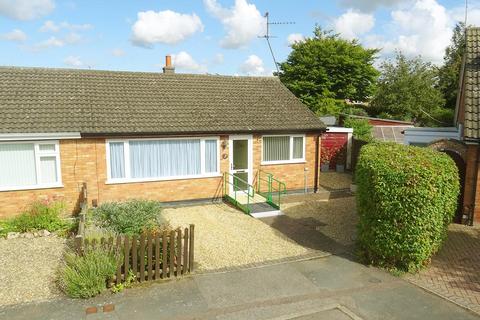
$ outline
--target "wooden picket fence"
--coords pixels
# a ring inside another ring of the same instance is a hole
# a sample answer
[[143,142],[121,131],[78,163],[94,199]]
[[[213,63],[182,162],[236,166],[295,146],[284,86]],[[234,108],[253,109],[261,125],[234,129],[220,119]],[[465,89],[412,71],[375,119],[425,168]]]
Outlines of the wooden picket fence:
[[194,271],[194,225],[192,224],[187,228],[168,231],[164,231],[160,233],[145,233],[138,236],[132,236],[120,235],[115,238],[111,237],[107,238],[103,237],[99,240],[95,239],[91,240],[85,237],[85,221],[88,208],[88,202],[87,187],[85,182],[82,187],[80,205],[79,222],[77,234],[75,238],[75,248],[78,254],[83,255],[86,251],[100,247],[112,251],[122,258],[117,267],[116,275],[114,281],[118,284],[125,281],[131,272],[135,276],[136,280],[142,282],[181,276]]
[[116,273],[115,282],[118,284],[125,281],[131,271],[137,280],[141,282],[176,277],[192,272],[194,269],[194,225],[190,225],[190,227],[183,230],[179,228],[175,230],[167,231],[160,233],[145,233],[139,236],[118,236],[115,240],[114,237],[89,240],[77,238],[76,249],[79,254],[82,254],[89,250],[100,246],[103,248],[110,250],[123,257],[119,262]]

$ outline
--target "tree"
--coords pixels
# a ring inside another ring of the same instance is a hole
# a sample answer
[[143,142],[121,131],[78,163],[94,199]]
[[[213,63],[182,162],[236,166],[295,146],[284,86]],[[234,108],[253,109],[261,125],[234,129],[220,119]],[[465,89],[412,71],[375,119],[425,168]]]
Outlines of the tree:
[[277,74],[282,82],[313,111],[319,114],[336,114],[344,107],[344,100],[349,99],[353,101],[365,101],[373,94],[376,80],[379,72],[372,66],[379,49],[365,49],[355,40],[351,41],[340,38],[338,34],[334,34],[330,31],[323,31],[318,25],[314,31],[314,36],[293,44],[291,52],[285,62],[279,63],[280,72]]
[[444,65],[439,70],[439,81],[438,86],[442,93],[445,99],[445,107],[449,109],[455,109],[461,68],[462,62],[462,58],[465,52],[465,24],[461,22],[456,24],[450,45],[446,48],[444,58]]
[[409,121],[413,121],[417,124],[425,126],[435,126],[448,125],[441,120],[443,119],[437,119],[438,115],[444,116],[444,101],[441,91],[436,87],[438,81],[437,72],[433,65],[423,61],[420,56],[412,59],[407,58],[401,53],[397,53],[394,61],[387,61],[382,64],[381,69],[381,75],[379,79],[377,91],[371,103],[371,107],[373,112],[383,117],[392,118]]

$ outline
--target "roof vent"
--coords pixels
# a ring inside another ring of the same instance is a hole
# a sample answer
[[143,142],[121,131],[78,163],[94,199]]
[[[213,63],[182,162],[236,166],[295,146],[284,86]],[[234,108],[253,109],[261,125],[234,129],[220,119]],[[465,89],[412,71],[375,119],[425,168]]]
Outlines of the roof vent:
[[163,73],[166,74],[173,74],[175,73],[175,69],[172,65],[171,61],[171,57],[170,55],[166,55],[165,60],[165,67],[163,67]]

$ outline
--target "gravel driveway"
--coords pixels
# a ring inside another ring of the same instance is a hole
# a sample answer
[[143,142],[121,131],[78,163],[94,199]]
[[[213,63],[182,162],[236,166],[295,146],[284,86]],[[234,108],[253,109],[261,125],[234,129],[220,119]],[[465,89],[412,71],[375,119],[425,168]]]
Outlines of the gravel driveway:
[[186,226],[191,223],[195,224],[195,260],[198,264],[197,270],[212,270],[257,263],[273,260],[288,258],[312,253],[312,250],[303,247],[293,242],[281,233],[262,222],[224,204],[212,204],[208,205],[164,209],[163,214],[173,227]]
[[66,239],[54,236],[28,239],[27,238],[5,239],[0,239],[0,306],[52,299],[60,294],[54,283],[55,277],[55,273],[61,261],[66,245],[65,246]]

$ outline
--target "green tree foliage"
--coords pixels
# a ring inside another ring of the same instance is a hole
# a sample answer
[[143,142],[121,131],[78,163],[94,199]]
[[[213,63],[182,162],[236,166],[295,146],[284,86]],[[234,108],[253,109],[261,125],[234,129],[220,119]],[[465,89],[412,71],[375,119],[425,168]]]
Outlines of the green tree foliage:
[[438,79],[436,69],[431,63],[425,62],[419,57],[409,59],[401,53],[397,53],[394,61],[387,61],[382,64],[381,69],[381,76],[378,83],[377,91],[371,103],[371,109],[376,116],[381,116],[387,118],[392,118],[409,121],[413,121],[417,124],[424,126],[435,126],[450,125],[437,119],[438,114],[444,115],[444,100],[441,92],[437,87]]
[[444,65],[439,70],[439,81],[438,86],[445,99],[445,107],[449,109],[455,109],[462,62],[462,58],[465,52],[465,24],[460,22],[456,24],[450,45],[446,49],[444,57]]
[[452,159],[447,155],[428,148],[422,148],[389,143],[371,143],[362,147],[356,170],[355,179],[358,186],[357,197],[357,207],[360,218],[358,240],[360,254],[365,262],[400,271],[412,272],[417,270],[428,263],[432,254],[438,251],[447,234],[447,228],[453,217],[456,210],[459,191],[459,180],[457,167]]
[[375,49],[365,49],[355,40],[351,41],[343,39],[329,31],[323,31],[318,25],[314,31],[314,36],[303,41],[292,44],[292,50],[285,62],[279,64],[280,71],[278,75],[283,83],[313,111],[320,115],[331,114],[338,114],[345,107],[344,100],[349,99],[353,101],[365,101],[373,94],[376,80],[379,72],[374,68],[373,63],[379,50]]
[[344,122],[344,127],[349,128],[353,128],[353,136],[357,139],[367,141],[372,141],[373,139],[372,132],[373,126],[365,119],[357,119],[349,117],[347,117]]

